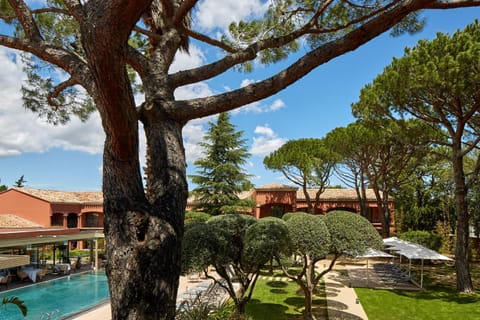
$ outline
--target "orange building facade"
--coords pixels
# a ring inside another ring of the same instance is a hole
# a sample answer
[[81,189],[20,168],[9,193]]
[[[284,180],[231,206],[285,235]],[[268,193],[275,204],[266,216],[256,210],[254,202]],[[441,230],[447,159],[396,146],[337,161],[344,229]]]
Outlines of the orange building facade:
[[[284,213],[302,211],[307,212],[307,201],[303,191],[299,188],[278,184],[271,184],[257,187],[248,192],[243,193],[240,197],[245,198],[251,197],[256,203],[255,209],[250,213],[257,218],[261,218],[273,216],[281,217]],[[327,189],[321,194],[319,204],[314,214],[326,214],[330,211],[335,210],[344,210],[359,214],[361,210],[359,201],[355,189]],[[367,217],[377,230],[381,231],[382,221],[382,216],[377,204],[373,190],[367,188],[366,196]],[[389,203],[389,208],[392,214],[390,229],[392,233],[395,231],[394,224],[394,204],[392,199]],[[189,199],[187,206],[187,210],[194,210],[196,206],[194,199]],[[307,189],[311,201],[315,201],[315,189]]]
[[[14,215],[29,221],[46,230],[58,229],[62,230],[93,231],[103,231],[104,216],[103,211],[103,196],[101,192],[69,192],[21,188],[13,188],[0,193],[0,215]],[[257,218],[261,218],[273,216],[281,217],[285,212],[307,211],[307,203],[303,191],[299,188],[278,184],[262,185],[240,195],[241,199],[251,197],[257,204],[250,214]],[[360,214],[360,205],[355,189],[326,189],[321,195],[315,214],[325,214],[333,210],[344,210]],[[367,189],[366,194],[367,217],[377,229],[381,230],[382,219],[373,190]],[[389,204],[392,215],[390,230],[394,233],[394,205],[392,199]],[[187,204],[187,210],[194,210],[197,205],[194,200],[190,198]],[[316,189],[308,189],[310,197],[314,202]],[[80,244],[78,248],[82,249],[84,245]]]
[[[55,229],[68,233],[74,231],[103,231],[103,197],[101,192],[68,192],[22,188],[12,188],[8,190],[0,193],[0,214],[5,215],[13,215],[29,221],[34,225],[36,225],[36,229],[51,232]],[[75,248],[83,249],[85,244],[81,242],[73,244]],[[10,228],[10,234],[14,229]],[[27,229],[22,232],[28,231],[28,227]]]

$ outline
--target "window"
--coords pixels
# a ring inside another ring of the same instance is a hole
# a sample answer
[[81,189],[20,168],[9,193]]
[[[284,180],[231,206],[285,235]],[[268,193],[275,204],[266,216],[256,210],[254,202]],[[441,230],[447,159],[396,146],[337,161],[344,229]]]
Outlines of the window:
[[63,226],[63,214],[59,213],[54,213],[51,217],[51,226]]
[[86,213],[85,216],[85,227],[99,227],[99,217],[98,213]]
[[73,213],[69,213],[67,217],[67,228],[77,228],[78,226],[78,221],[77,214]]
[[283,205],[275,205],[271,207],[271,216],[273,217],[282,218],[285,212],[284,207]]

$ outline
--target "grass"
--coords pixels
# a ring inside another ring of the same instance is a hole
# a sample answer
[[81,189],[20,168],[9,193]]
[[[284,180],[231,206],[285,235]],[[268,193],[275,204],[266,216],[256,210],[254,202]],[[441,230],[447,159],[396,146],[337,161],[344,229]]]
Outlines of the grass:
[[[424,286],[426,290],[417,291],[399,290],[382,290],[363,288],[355,289],[369,320],[433,320],[456,319],[469,320],[480,319],[480,294],[468,295],[458,294],[455,290],[455,270],[452,264],[438,263],[427,263],[424,270]],[[277,281],[278,277],[284,276],[276,270],[274,282],[261,277],[258,281],[252,299],[247,306],[247,313],[255,320],[298,320],[303,319],[302,313],[304,305],[304,295],[295,282]],[[325,295],[325,289],[322,283],[314,299],[314,313],[318,319],[328,319]],[[471,263],[471,272],[474,288],[480,288],[480,263]],[[419,282],[420,266],[413,266],[412,271]],[[344,276],[348,276],[345,271],[340,273]],[[265,271],[262,275],[269,275]]]
[[428,319],[443,320],[458,319],[467,320],[480,319],[480,295],[461,295],[452,290],[447,290],[440,287],[434,290],[418,291],[390,290],[381,290],[362,288],[355,289],[364,309],[370,320],[398,320],[413,319],[430,320]]
[[[262,278],[257,281],[257,283],[251,301],[248,303],[246,311],[254,320],[299,320],[304,318],[302,314],[305,301],[303,293],[295,282],[274,280],[273,281]],[[313,305],[313,310],[318,319],[326,319],[326,304],[324,288],[322,283],[320,290],[314,298]]]
[[[460,294],[455,291],[456,285],[454,265],[442,263],[430,263],[425,266],[424,273],[424,286],[426,290],[417,291],[395,290],[381,290],[362,288],[355,289],[364,309],[370,320],[382,320],[411,319],[426,320],[433,319],[438,320],[449,319],[458,319],[467,320],[480,319],[480,294],[468,295]],[[478,276],[480,273],[480,267],[478,263],[471,263],[471,270],[472,280],[474,284],[474,288],[479,288],[480,284],[480,280]],[[415,279],[420,282],[420,271],[419,266],[414,266]]]

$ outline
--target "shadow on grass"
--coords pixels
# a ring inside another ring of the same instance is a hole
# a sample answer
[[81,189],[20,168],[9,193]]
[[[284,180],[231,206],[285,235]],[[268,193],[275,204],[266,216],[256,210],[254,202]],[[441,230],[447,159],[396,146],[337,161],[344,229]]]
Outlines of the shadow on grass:
[[248,302],[247,308],[247,313],[254,319],[286,319],[285,314],[288,309],[287,307],[280,304],[268,303],[263,303],[257,299],[253,299]]
[[[247,306],[247,312],[254,320],[262,320],[266,319],[273,320],[298,320],[303,319],[303,312],[305,301],[304,297],[289,297],[283,300],[283,304],[263,303],[257,299],[251,299]],[[312,310],[317,319],[325,319],[327,312],[325,303],[318,299],[314,299],[312,303]],[[291,306],[293,308],[288,309],[285,305]],[[296,314],[291,313],[293,310]]]
[[269,281],[265,284],[268,286],[276,288],[284,288],[288,286],[288,283],[287,283],[283,281]]

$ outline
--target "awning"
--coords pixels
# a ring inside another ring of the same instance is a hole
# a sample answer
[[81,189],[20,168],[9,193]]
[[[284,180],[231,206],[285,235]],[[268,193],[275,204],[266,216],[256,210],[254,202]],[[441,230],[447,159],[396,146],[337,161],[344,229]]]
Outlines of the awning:
[[364,254],[356,256],[356,258],[390,258],[394,257],[394,256],[383,251],[370,248],[368,248],[366,252]]
[[416,259],[421,260],[421,280],[420,287],[423,288],[423,270],[424,260],[433,260],[450,261],[454,261],[454,260],[435,251],[425,247],[419,244],[397,238],[398,237],[392,237],[383,239],[384,244],[390,250],[396,251],[400,255],[402,255],[409,259],[409,271],[410,273],[411,261],[412,259]]
[[369,259],[372,258],[393,258],[394,256],[385,252],[371,248],[368,248],[364,254],[356,256],[355,258],[357,258],[366,259],[367,263],[366,264],[366,271],[367,287],[369,287]]

